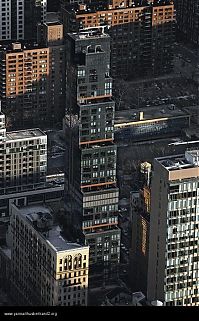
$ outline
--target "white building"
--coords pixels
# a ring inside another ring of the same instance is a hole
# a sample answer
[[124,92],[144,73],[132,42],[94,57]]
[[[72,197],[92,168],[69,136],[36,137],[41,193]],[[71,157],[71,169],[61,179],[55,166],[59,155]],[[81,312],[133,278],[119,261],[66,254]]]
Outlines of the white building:
[[[24,192],[28,190],[29,185],[45,183],[46,179],[47,165],[47,136],[38,128],[10,132],[6,132],[5,123],[5,116],[0,110],[0,201],[0,220],[3,212],[5,214],[1,209],[6,201],[4,196],[17,192]],[[21,205],[23,205],[22,201]]]
[[0,189],[20,185],[26,185],[33,182],[35,183],[38,182],[45,181],[46,177],[47,165],[47,135],[38,128],[22,130],[10,132],[6,132],[5,125],[5,115],[0,112]]
[[9,231],[12,244],[11,249],[12,294],[19,305],[25,305],[58,306],[56,305],[69,306],[78,305],[87,306],[88,276],[89,252],[89,247],[80,245],[76,243],[67,242],[61,235],[59,226],[53,226],[53,220],[52,213],[50,209],[44,206],[37,206],[21,207],[11,204],[11,222]]
[[147,296],[149,300],[161,300],[165,305],[184,306],[199,306],[199,292],[198,288],[199,278],[199,260],[198,256],[199,222],[199,150],[188,150],[182,155],[169,156],[155,159],[154,164],[154,171],[152,181],[151,207],[149,252],[148,273],[148,294]]

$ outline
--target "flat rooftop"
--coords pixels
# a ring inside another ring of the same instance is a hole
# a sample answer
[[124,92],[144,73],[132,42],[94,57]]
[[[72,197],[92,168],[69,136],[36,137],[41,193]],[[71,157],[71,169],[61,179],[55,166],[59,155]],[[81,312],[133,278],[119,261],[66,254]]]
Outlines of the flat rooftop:
[[[115,6],[109,6],[107,2],[108,1],[102,1],[98,3],[99,2],[92,3],[88,3],[85,5],[76,3],[70,4],[66,3],[65,5],[66,11],[68,8],[70,12],[71,8],[77,15],[86,14],[90,14],[99,11],[107,11],[107,10],[111,11],[116,10],[134,9],[141,7],[146,7],[151,5],[151,0],[146,0],[144,4],[142,2],[138,3],[135,6],[134,1],[130,6],[130,2],[128,5],[128,7],[126,6],[121,6],[117,5],[117,7]],[[170,0],[160,0],[159,2],[154,4],[153,6],[156,7],[160,6],[164,6],[172,4],[172,1]]]
[[39,137],[43,136],[47,136],[46,135],[43,131],[38,128],[34,128],[36,129],[29,129],[16,131],[8,132],[6,134],[7,141],[9,140],[13,140],[26,139]]
[[[1,44],[0,42],[0,51],[4,52],[8,54],[19,52],[22,52],[26,50],[36,50],[38,49],[49,50],[48,47],[46,47],[41,44],[39,44],[35,42],[25,40],[18,42],[13,42],[9,40],[7,40]],[[13,44],[16,47],[14,48],[13,49]]]
[[194,150],[189,150],[185,151],[185,154],[176,155],[163,157],[159,158],[156,158],[156,162],[157,160],[166,170],[170,171],[186,169],[190,168],[194,168],[199,167],[199,149],[192,149]]
[[47,12],[46,15],[46,22],[47,24],[52,23],[53,25],[56,21],[59,25],[60,24],[59,19],[59,14],[56,12]]
[[[126,122],[133,123],[142,122],[147,120],[151,120],[165,118],[170,118],[184,116],[190,116],[189,114],[183,111],[175,106],[171,104],[169,105],[163,105],[141,109],[140,111],[132,110],[116,111],[115,116],[115,124],[126,123]],[[140,112],[143,112],[143,117],[141,120],[140,117]]]
[[58,253],[58,251],[71,250],[76,249],[82,247],[81,245],[76,243],[68,242],[60,235],[60,232],[61,230],[59,226],[53,226],[53,227],[49,232],[48,236],[46,238],[47,242],[52,246],[54,247],[54,248]]
[[76,33],[68,33],[68,36],[75,40],[91,39],[106,38],[110,38],[110,36],[109,35],[105,33],[100,30],[100,27],[96,27],[98,28],[96,29],[93,28],[87,31],[88,30],[84,31],[86,30]]
[[36,231],[42,235],[42,236],[53,249],[57,252],[61,251],[74,250],[83,247],[79,244],[70,242],[65,239],[60,233],[61,232],[61,228],[57,225],[53,225],[53,218],[51,209],[45,206],[39,205],[35,205],[37,206],[28,206],[20,208],[19,207],[20,213],[23,217],[24,216],[35,229]]

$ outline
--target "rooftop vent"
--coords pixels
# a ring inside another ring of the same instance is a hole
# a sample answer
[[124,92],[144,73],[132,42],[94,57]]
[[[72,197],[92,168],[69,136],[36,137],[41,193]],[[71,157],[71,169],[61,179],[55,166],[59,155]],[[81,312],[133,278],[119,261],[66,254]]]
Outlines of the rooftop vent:
[[12,49],[15,50],[21,50],[21,43],[17,42],[13,43],[12,44]]

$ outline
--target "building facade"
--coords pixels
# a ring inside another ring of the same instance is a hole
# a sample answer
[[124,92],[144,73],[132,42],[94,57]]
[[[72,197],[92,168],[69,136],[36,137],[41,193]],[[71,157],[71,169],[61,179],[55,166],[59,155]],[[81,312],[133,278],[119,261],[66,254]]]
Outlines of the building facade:
[[0,72],[0,97],[3,103],[2,109],[10,119],[10,126],[13,127],[23,128],[23,126],[28,126],[32,127],[35,123],[41,122],[45,122],[50,113],[49,108],[49,85],[49,48],[38,48],[37,46],[28,48],[20,43],[15,43],[2,48],[0,55],[1,59]]
[[198,16],[199,12],[199,1],[197,0],[176,0],[175,3],[176,7],[177,19],[177,32],[179,39],[183,39],[194,44],[199,44],[199,36],[198,38],[199,24]]
[[115,138],[117,142],[122,141],[131,141],[150,140],[154,138],[165,137],[176,137],[176,135],[182,135],[183,131],[190,127],[190,120],[191,116],[186,112],[179,109],[171,104],[172,105],[167,105],[155,107],[151,107],[143,110],[139,112],[135,112],[132,116],[132,111],[120,111],[116,112],[115,122],[114,126],[115,132]]
[[0,183],[0,190],[5,189],[13,186],[21,185],[25,185],[45,181],[46,177],[47,165],[47,136],[39,129],[35,129],[25,130],[10,132],[6,132],[5,127],[5,115],[1,112],[1,119],[0,128],[2,135],[0,141],[0,166],[1,170]]
[[154,159],[154,171],[152,180],[150,232],[149,251],[148,276],[148,300],[161,300],[165,305],[199,306],[198,285],[198,212],[199,160],[199,155],[198,150],[191,149],[186,151],[184,155],[176,155]]
[[54,226],[52,211],[48,208],[43,206],[18,207],[12,203],[11,210],[10,239],[11,241],[11,270],[12,276],[11,280],[12,288],[12,297],[18,305],[27,306],[72,306],[76,305],[87,306],[88,277],[89,251],[89,246],[82,246],[76,243],[71,243],[64,239],[60,232],[59,226]]
[[47,0],[18,0],[14,1],[10,0],[0,0],[0,19],[1,23],[0,30],[0,41],[11,40],[22,40],[26,39],[30,40],[32,39],[36,39],[37,24],[46,22]]
[[116,164],[117,148],[114,142],[114,135],[113,131],[115,107],[115,102],[111,99],[112,93],[112,80],[109,74],[110,62],[110,37],[99,30],[94,30],[91,32],[86,32],[69,34],[66,46],[66,51],[69,55],[67,59],[67,85],[66,92],[70,93],[67,98],[67,110],[64,124],[69,156],[68,163],[69,167],[66,170],[66,204],[67,218],[75,231],[82,231],[86,242],[90,247],[90,269],[91,275],[95,274],[95,282],[103,283],[103,279],[107,281],[116,276],[110,272],[109,268],[116,269],[120,258],[120,231],[118,227],[118,203],[119,191],[117,187],[116,176]]
[[132,220],[132,238],[129,259],[129,278],[132,290],[135,291],[141,290],[146,296],[147,288],[147,276],[148,264],[149,242],[150,218],[150,191],[149,187],[145,186],[139,192],[135,192],[130,194],[130,208]]
[[63,22],[65,29],[65,33],[96,27],[106,28],[111,38],[111,74],[113,78],[131,79],[151,75],[163,74],[171,71],[173,67],[173,57],[172,48],[175,36],[175,11],[173,1],[125,1],[121,2],[114,0],[110,2],[103,1],[99,3],[94,2],[80,1],[67,3],[62,0],[62,10],[61,8]]
[[60,31],[58,44],[55,42],[48,42],[48,31],[45,45],[39,45],[15,43],[6,45],[0,49],[0,98],[3,103],[3,110],[7,117],[7,126],[13,129],[30,128],[33,126],[38,126],[42,128],[49,126],[55,126],[62,123],[65,107],[65,75],[65,53],[61,38],[61,31]]
[[52,127],[56,126],[58,127],[62,126],[62,121],[64,117],[65,113],[65,76],[66,78],[65,71],[66,66],[65,57],[65,46],[63,36],[63,24],[56,22],[45,22],[42,28],[44,45],[49,48],[49,79],[50,93],[49,91],[50,99],[50,126]]
[[6,244],[2,244],[0,247],[0,270],[1,274],[0,279],[0,283],[1,289],[3,289],[9,296],[10,291],[10,287],[11,271],[11,250]]
[[34,185],[45,183],[47,170],[47,136],[40,129],[20,130],[22,131],[7,132],[5,126],[5,115],[0,111],[0,200],[0,208],[1,218],[8,215],[4,210],[6,203],[6,194],[12,194],[17,191],[22,194],[29,188]]

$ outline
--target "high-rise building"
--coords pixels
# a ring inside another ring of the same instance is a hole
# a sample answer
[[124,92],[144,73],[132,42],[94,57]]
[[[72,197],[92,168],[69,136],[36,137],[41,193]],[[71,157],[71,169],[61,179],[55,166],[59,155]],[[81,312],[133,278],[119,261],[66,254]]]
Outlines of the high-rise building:
[[1,223],[8,216],[10,200],[15,200],[16,204],[22,206],[26,205],[46,202],[47,203],[57,199],[60,201],[63,195],[64,185],[64,173],[56,172],[53,174],[48,173],[47,168],[47,135],[38,128],[26,129],[28,130],[10,131],[6,131],[6,117],[0,110],[0,219]]
[[43,39],[44,43],[49,49],[49,82],[50,90],[49,94],[50,96],[50,110],[51,126],[57,125],[59,127],[62,125],[62,121],[64,117],[65,111],[65,70],[66,66],[65,59],[65,46],[63,36],[63,25],[59,22],[47,22],[43,24]]
[[88,279],[89,257],[89,247],[67,241],[61,233],[61,228],[53,223],[53,213],[47,206],[36,206],[22,207],[11,204],[11,222],[9,231],[11,248],[11,284],[12,290],[11,294],[13,299],[17,305],[27,306],[71,306],[76,305],[87,306]]
[[39,122],[45,123],[50,113],[49,106],[50,102],[49,92],[49,48],[45,48],[31,45],[28,47],[19,43],[15,43],[1,48],[0,53],[0,98],[3,103],[3,112],[5,112],[7,117],[11,122],[11,127],[15,127],[21,128],[24,126],[32,127]]
[[30,40],[32,39],[36,39],[37,24],[46,22],[47,0],[14,0],[16,1],[8,0],[0,0],[0,19],[1,23],[0,30],[0,41],[9,40],[22,40],[26,39]]
[[66,42],[66,52],[68,52],[66,74],[67,74],[66,87],[67,98],[66,102],[67,108],[64,127],[65,125],[66,138],[68,146],[68,168],[66,168],[66,185],[65,196],[66,200],[65,204],[67,213],[67,219],[74,231],[84,235],[86,244],[90,245],[90,268],[91,276],[95,275],[95,282],[99,281],[101,285],[104,279],[109,280],[116,275],[108,268],[116,269],[120,258],[120,230],[118,227],[118,203],[119,191],[117,187],[116,176],[116,166],[117,148],[114,142],[114,136],[113,127],[114,123],[115,103],[111,98],[112,94],[112,79],[109,74],[110,66],[110,37],[97,28],[86,32],[68,34],[68,38]]
[[24,3],[24,39],[27,40],[36,40],[37,38],[37,28],[38,24],[39,24],[43,25],[46,21],[47,11],[47,1],[49,0],[25,0]]
[[1,241],[5,240],[6,231],[9,223],[9,212],[11,203],[15,202],[16,206],[21,206],[41,204],[49,204],[52,208],[58,212],[63,208],[64,176],[64,173],[55,173],[54,175],[47,173],[47,135],[39,129],[35,128],[11,132],[7,132],[5,126],[5,115],[0,111],[0,221],[1,233],[0,237]]
[[10,44],[0,48],[0,98],[3,103],[3,110],[7,117],[7,126],[15,129],[27,127],[38,126],[42,128],[49,126],[55,126],[58,122],[62,123],[65,107],[64,81],[65,61],[64,47],[61,43],[61,33],[58,45],[49,41],[44,45],[37,45],[16,43]]
[[149,251],[148,274],[148,300],[157,300],[163,301],[165,305],[199,306],[198,283],[199,268],[198,261],[198,248],[199,210],[198,202],[199,182],[199,150],[187,150],[184,155],[177,155],[158,158],[154,160],[154,171],[152,179],[150,232]]
[[[43,200],[46,194],[50,195],[50,192],[56,191],[54,199],[58,198],[58,191],[63,193],[63,187],[56,190],[57,186],[52,186],[48,183],[46,183],[47,165],[47,136],[40,129],[36,128],[18,131],[8,132],[6,131],[5,122],[5,115],[0,111],[0,212],[1,234],[1,240],[5,239],[5,235],[9,221],[9,207],[12,199],[16,199],[18,205],[22,205],[41,200],[43,194]],[[46,196],[46,200],[51,198]]]
[[47,137],[39,128],[18,131],[6,132],[5,125],[5,116],[1,111],[0,116],[0,134],[1,132],[0,141],[0,190],[6,189],[12,187],[19,185],[27,185],[33,183],[44,182],[46,178],[47,164]]
[[177,25],[178,37],[194,44],[199,44],[199,23],[198,19],[199,11],[199,1],[197,0],[177,0],[175,1],[176,9]]
[[[0,19],[1,23],[0,28],[0,41],[3,40],[7,40],[11,39],[11,0],[1,0],[0,3]],[[22,21],[19,21],[19,25],[20,23]]]
[[107,28],[107,31],[111,37],[111,76],[114,78],[122,78],[127,79],[131,78],[163,74],[171,71],[173,67],[173,51],[172,49],[175,37],[175,14],[174,5],[172,0],[164,1],[153,1],[149,0],[145,1],[122,1],[114,0],[110,2],[104,1],[97,2],[87,1],[78,1],[74,2],[62,1],[61,8],[62,16],[65,32],[76,32],[87,28],[98,27]]
[[139,192],[134,192],[130,193],[130,205],[132,221],[132,239],[129,258],[129,278],[131,286],[134,292],[140,290],[146,295],[147,289],[147,276],[149,244],[150,217],[150,189],[148,186],[144,186]]

